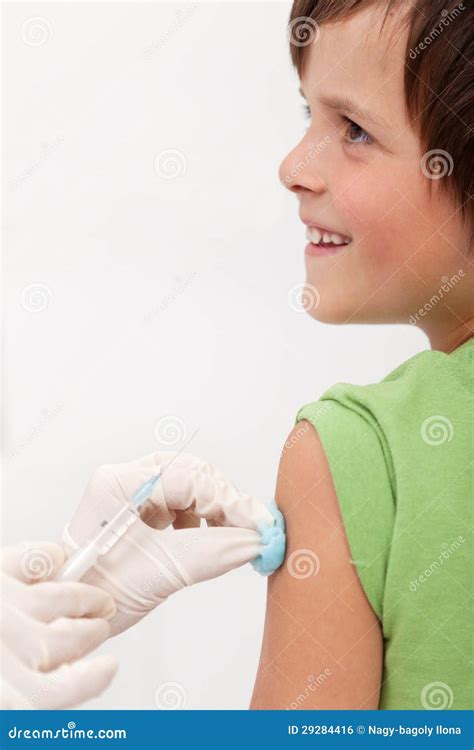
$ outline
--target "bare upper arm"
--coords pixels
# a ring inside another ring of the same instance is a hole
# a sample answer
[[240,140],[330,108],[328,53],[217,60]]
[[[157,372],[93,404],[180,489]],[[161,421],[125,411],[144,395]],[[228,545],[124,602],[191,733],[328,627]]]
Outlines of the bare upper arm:
[[377,709],[383,661],[383,640],[380,624],[365,595],[353,564],[328,463],[322,446],[314,427],[304,419],[295,425],[284,447],[280,461],[275,500],[285,516],[287,535],[286,558],[281,568],[269,578],[264,636],[257,676],[250,708],[255,709],[360,709]]

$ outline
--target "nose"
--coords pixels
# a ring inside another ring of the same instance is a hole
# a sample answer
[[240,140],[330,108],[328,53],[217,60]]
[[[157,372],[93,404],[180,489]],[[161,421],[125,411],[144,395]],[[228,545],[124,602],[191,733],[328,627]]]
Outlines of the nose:
[[281,162],[278,173],[280,181],[286,188],[293,192],[298,196],[306,191],[319,194],[326,190],[326,184],[320,173],[319,166],[319,158],[315,153],[314,145],[311,145],[309,137],[305,136],[285,157]]

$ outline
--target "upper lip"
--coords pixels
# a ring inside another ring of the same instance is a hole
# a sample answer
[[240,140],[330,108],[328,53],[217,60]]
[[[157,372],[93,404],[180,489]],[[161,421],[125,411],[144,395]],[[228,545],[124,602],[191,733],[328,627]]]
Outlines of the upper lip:
[[311,220],[300,217],[302,222],[308,227],[313,227],[319,229],[322,233],[335,234],[352,239],[348,234],[339,231],[334,229],[328,228],[319,223],[315,221],[311,221]]

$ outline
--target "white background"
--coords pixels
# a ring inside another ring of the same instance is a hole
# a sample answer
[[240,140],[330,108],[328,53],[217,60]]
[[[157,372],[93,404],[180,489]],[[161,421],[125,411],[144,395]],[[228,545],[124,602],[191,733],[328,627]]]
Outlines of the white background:
[[[335,326],[318,323],[288,303],[288,291],[304,280],[304,228],[298,219],[296,198],[281,186],[277,173],[280,160],[302,135],[305,127],[296,76],[290,64],[285,26],[292,3],[245,3],[165,4],[136,3],[19,3],[3,5],[4,269],[5,307],[3,544],[25,539],[58,539],[96,465],[124,461],[170,446],[156,441],[155,424],[167,414],[181,419],[192,439],[186,449],[217,465],[241,489],[267,500],[273,496],[280,452],[300,406],[315,400],[334,382],[376,383],[404,360],[430,346],[423,333],[408,326]],[[106,643],[100,650],[118,655],[121,667],[108,692],[82,707],[155,709],[154,691],[167,681],[180,683],[186,695],[185,709],[248,708],[258,661],[264,617],[266,581],[248,565],[222,578],[179,593],[132,630]],[[157,154],[169,149],[177,150],[186,169],[170,180],[155,170]],[[32,45],[31,18],[40,17],[46,40]],[[45,284],[35,296],[28,287]]]

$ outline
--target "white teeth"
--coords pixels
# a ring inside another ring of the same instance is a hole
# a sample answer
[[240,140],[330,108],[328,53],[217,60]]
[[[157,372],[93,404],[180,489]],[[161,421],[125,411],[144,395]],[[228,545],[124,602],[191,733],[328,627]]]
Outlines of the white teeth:
[[332,243],[338,245],[347,244],[351,241],[350,238],[335,233],[321,232],[318,228],[314,227],[307,227],[306,234],[306,238],[311,242],[315,244],[326,243]]
[[319,244],[322,238],[322,236],[318,229],[314,227],[308,227],[306,231],[306,239],[315,244]]

